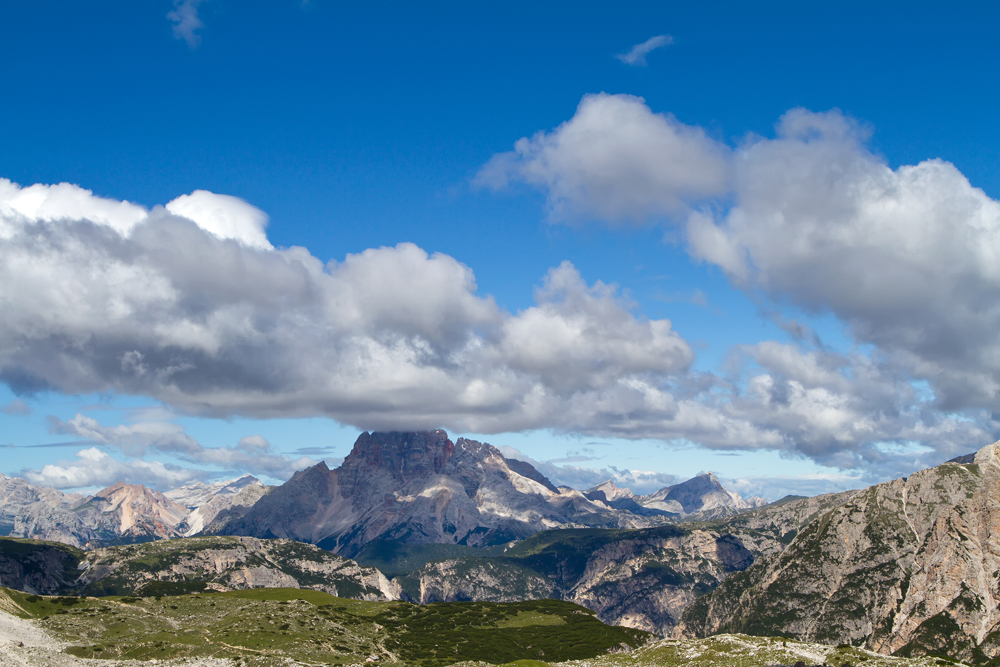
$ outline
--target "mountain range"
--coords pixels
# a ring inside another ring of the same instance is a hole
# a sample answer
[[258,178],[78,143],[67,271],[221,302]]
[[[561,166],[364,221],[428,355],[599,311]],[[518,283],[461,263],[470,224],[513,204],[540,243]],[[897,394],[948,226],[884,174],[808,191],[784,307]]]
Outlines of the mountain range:
[[727,490],[711,472],[643,497],[609,482],[584,491],[556,486],[528,462],[506,458],[495,446],[462,438],[452,442],[444,431],[361,434],[341,467],[331,471],[324,462],[298,472],[280,487],[267,487],[251,476],[213,484],[198,482],[163,493],[120,482],[87,497],[32,485],[23,479],[0,475],[0,534],[60,542],[86,548],[198,535],[239,535],[266,538],[287,538],[305,542],[351,557],[374,539],[390,539],[408,544],[445,543],[482,547],[523,539],[539,531],[557,528],[644,528],[677,521],[728,516],[765,503],[761,498],[746,500]]
[[[163,494],[117,484],[87,499],[65,495],[9,478],[0,478],[5,525],[24,528],[31,514],[12,505],[47,506],[57,518],[76,513],[95,540],[148,540],[167,532],[191,531],[198,521],[210,531],[250,533],[236,537],[198,537],[82,551],[66,546],[27,540],[1,539],[0,580],[36,590],[110,592],[213,590],[292,585],[422,603],[461,601],[505,602],[556,598],[589,607],[605,622],[685,640],[733,632],[866,649],[899,656],[939,654],[980,664],[1000,659],[1000,442],[933,468],[859,490],[812,497],[789,497],[760,507],[726,491],[710,473],[644,497],[606,483],[582,492],[555,486],[528,463],[507,459],[492,446],[435,432],[361,435],[348,459],[335,471],[320,463],[270,491],[252,479],[217,485],[194,485]],[[226,509],[192,515],[213,501]],[[65,535],[67,522],[52,523],[53,535]]]
[[508,459],[492,445],[462,438],[452,442],[443,430],[412,433],[362,433],[339,469],[331,470],[323,463],[299,472],[239,517],[212,530],[221,534],[302,540],[350,557],[376,538],[407,544],[451,544],[484,547],[520,540],[540,531],[558,528],[638,528],[659,525],[706,509],[733,514],[752,505],[724,489],[713,474],[704,475],[658,492],[648,499],[605,485],[583,492],[554,485],[529,463]]
[[214,520],[232,517],[249,508],[271,489],[251,476],[214,485],[198,483],[161,493],[142,486],[119,482],[87,497],[77,494],[65,494],[55,489],[31,485],[25,479],[0,475],[0,535],[52,541],[89,549],[98,547],[188,536],[200,532]]

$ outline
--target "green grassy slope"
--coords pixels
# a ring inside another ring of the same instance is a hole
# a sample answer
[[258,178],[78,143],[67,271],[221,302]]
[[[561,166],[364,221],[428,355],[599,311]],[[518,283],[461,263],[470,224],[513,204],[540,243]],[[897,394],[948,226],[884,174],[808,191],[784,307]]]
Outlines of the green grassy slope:
[[23,611],[23,616],[39,619],[43,626],[73,645],[67,651],[80,657],[140,659],[213,656],[245,659],[248,665],[265,665],[286,657],[312,664],[352,664],[376,654],[382,664],[402,664],[423,667],[441,667],[462,661],[501,663],[525,659],[560,661],[592,658],[617,648],[641,646],[653,637],[641,631],[604,625],[588,610],[573,604],[551,600],[505,604],[481,603],[446,603],[418,606],[401,602],[368,602],[338,598],[318,591],[276,588],[165,597],[43,597],[6,590],[5,595]]

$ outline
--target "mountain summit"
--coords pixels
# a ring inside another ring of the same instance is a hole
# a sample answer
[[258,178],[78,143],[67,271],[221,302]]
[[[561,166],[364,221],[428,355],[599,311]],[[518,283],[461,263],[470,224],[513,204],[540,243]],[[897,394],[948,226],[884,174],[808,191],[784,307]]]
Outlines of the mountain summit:
[[762,498],[756,497],[745,500],[738,494],[728,490],[723,486],[714,473],[709,471],[700,474],[684,482],[664,488],[652,494],[638,498],[639,502],[646,507],[684,515],[699,513],[708,518],[712,516],[725,516],[764,505],[766,501]]

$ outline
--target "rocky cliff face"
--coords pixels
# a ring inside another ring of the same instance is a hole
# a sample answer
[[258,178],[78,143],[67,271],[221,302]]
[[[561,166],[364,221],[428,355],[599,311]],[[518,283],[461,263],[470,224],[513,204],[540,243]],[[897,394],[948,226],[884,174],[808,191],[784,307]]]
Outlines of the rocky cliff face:
[[61,542],[83,548],[112,544],[180,536],[177,528],[188,512],[185,508],[160,494],[140,485],[130,485],[120,482],[75,505],[65,502],[40,502],[22,507],[15,513],[12,536]]
[[13,538],[0,538],[0,585],[32,593],[47,595],[137,595],[141,596],[170,595],[208,590],[224,591],[257,588],[307,588],[327,592],[340,597],[367,600],[394,600],[399,598],[399,587],[374,568],[360,566],[355,562],[306,544],[284,540],[262,540],[244,537],[199,537],[167,540],[102,548],[86,552],[61,544]]
[[0,586],[11,588],[35,594],[55,594],[70,587],[80,574],[78,565],[84,553],[68,545],[10,538],[0,538]]
[[756,634],[782,634],[815,641],[863,645],[880,652],[913,655],[942,652],[958,658],[982,661],[1000,653],[1000,587],[997,576],[1000,566],[1000,442],[978,451],[972,463],[949,463],[860,491],[845,503],[826,512],[804,527],[783,551],[770,554],[748,570],[730,578],[713,593],[697,601],[686,612],[678,633],[699,636],[736,629]]
[[169,594],[207,589],[221,591],[257,588],[307,588],[324,591],[340,597],[368,600],[393,600],[399,598],[399,588],[376,569],[358,566],[355,562],[307,544],[286,540],[262,540],[246,537],[199,537],[98,549],[87,553],[80,563],[81,574],[74,585],[76,589],[90,595]]
[[55,489],[31,485],[25,479],[6,476],[0,473],[0,535],[5,536],[15,534],[18,515],[23,513],[33,508],[48,508],[55,512],[71,509],[82,502],[85,498],[77,494],[65,494]]
[[224,523],[240,517],[261,498],[273,489],[250,475],[246,475],[240,479],[208,485],[201,483],[169,491],[163,495],[173,500],[185,505],[189,512],[177,529],[180,534],[188,538],[200,533],[213,534]]
[[341,467],[331,472],[323,463],[300,472],[258,502],[242,518],[229,522],[219,530],[225,534],[289,538],[308,542],[351,557],[377,537],[411,544],[442,543],[482,546],[522,539],[538,531],[562,526],[607,525],[630,527],[649,525],[643,517],[613,510],[572,490],[560,491],[526,462],[512,465],[494,446],[462,438],[453,443],[441,430],[415,433],[363,433]]

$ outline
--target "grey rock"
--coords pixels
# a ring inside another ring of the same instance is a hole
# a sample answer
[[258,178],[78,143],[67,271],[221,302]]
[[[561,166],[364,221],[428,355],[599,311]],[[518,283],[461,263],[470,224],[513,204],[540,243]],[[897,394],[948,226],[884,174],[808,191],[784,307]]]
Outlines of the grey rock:
[[[978,451],[972,463],[949,463],[866,489],[814,519],[791,540],[786,549],[770,553],[746,571],[727,579],[717,590],[687,608],[677,634],[699,636],[738,629],[753,634],[782,634],[810,641],[861,645],[883,653],[922,655],[933,652],[967,660],[984,661],[1000,654],[1000,587],[997,576],[1000,565],[1000,442]],[[737,519],[748,522],[751,512]]]

